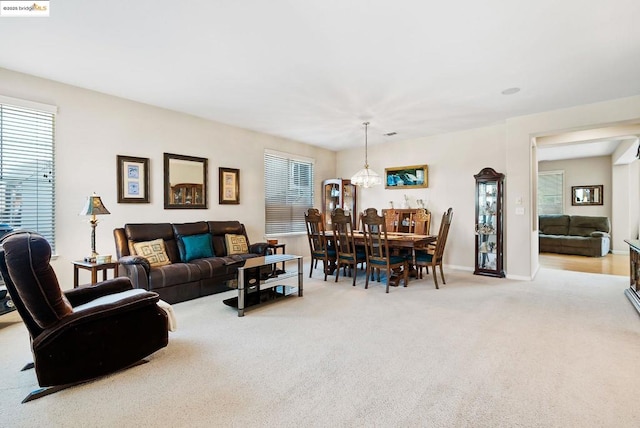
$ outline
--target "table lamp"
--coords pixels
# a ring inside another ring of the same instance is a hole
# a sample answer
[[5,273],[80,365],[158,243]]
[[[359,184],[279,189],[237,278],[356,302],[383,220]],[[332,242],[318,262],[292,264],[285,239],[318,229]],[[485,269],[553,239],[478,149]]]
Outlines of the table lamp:
[[89,215],[92,217],[89,221],[92,229],[91,234],[91,255],[84,258],[84,262],[96,262],[96,257],[97,255],[95,241],[95,231],[98,221],[95,215],[105,215],[110,213],[103,204],[100,197],[94,193],[88,197],[85,206],[78,215]]

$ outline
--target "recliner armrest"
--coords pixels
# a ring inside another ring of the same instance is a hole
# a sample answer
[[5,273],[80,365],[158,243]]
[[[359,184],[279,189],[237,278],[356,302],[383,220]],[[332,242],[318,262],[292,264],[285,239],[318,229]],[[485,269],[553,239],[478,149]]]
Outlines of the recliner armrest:
[[99,297],[120,292],[131,289],[133,288],[130,279],[126,277],[120,277],[96,283],[97,284],[84,286],[70,290],[63,291],[65,295],[73,307],[86,303]]
[[55,340],[63,332],[71,329],[82,330],[85,325],[91,325],[98,320],[110,317],[116,319],[119,314],[129,311],[133,311],[151,305],[156,305],[159,300],[159,295],[154,292],[143,292],[114,302],[100,305],[81,311],[73,313],[63,318],[55,325],[47,329],[33,340],[32,344],[34,351],[40,346],[46,345],[49,340]]
[[593,231],[595,232],[591,232],[590,236],[593,237],[608,237],[610,236],[609,233],[600,231]]

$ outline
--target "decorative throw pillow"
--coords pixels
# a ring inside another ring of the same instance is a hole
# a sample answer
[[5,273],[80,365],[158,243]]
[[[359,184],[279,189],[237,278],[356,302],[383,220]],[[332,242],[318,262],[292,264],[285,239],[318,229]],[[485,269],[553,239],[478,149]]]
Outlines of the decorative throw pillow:
[[179,246],[181,260],[184,262],[188,262],[195,259],[213,257],[214,255],[210,235],[207,233],[203,234],[183,236],[179,238],[183,244]]
[[225,237],[227,252],[228,255],[239,254],[244,254],[248,253],[248,246],[245,235],[226,234]]
[[167,265],[171,263],[166,253],[163,239],[160,238],[152,241],[138,242],[133,244],[134,249],[136,254],[145,258],[149,261],[151,267],[155,267]]

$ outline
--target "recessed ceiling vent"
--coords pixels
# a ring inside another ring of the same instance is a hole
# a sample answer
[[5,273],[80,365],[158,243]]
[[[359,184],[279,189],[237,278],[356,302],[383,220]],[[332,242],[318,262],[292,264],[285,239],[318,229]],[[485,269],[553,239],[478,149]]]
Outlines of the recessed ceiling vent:
[[390,132],[383,134],[383,135],[388,137],[392,136],[397,135],[397,132],[392,132],[394,131]]

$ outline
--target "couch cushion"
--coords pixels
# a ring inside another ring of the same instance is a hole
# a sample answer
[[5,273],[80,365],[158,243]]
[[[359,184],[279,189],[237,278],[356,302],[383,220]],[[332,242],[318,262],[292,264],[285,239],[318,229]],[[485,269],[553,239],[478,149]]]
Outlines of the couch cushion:
[[[227,252],[225,238],[225,234],[231,234],[246,235],[244,227],[239,221],[208,221],[209,232],[211,233],[214,252],[217,256],[226,256]],[[249,244],[248,239],[247,242]]]
[[199,222],[181,223],[172,224],[173,234],[176,240],[176,245],[178,252],[178,260],[183,262],[185,261],[184,256],[185,252],[183,242],[181,238],[185,236],[198,235],[208,233],[208,227],[207,223],[203,221],[199,221]]
[[586,216],[581,216],[573,215],[570,220],[570,225],[568,235],[577,236],[582,236],[586,237],[590,236],[592,232],[600,231],[603,232],[610,232],[610,225],[608,217]]
[[134,255],[138,255],[147,259],[151,267],[159,266],[163,266],[171,263],[166,253],[163,239],[157,239],[152,241],[140,242],[133,243]]
[[212,257],[214,256],[209,232],[208,233],[194,235],[182,236],[179,239],[179,247],[181,254],[181,260],[184,262],[188,262],[196,259]]
[[152,268],[149,274],[149,285],[151,290],[162,288],[175,285],[188,283],[201,280],[201,275],[200,270],[197,265],[190,263],[175,263],[173,264]]
[[126,237],[130,244],[129,249],[131,254],[133,254],[133,247],[132,243],[139,242],[149,241],[161,238],[164,240],[165,250],[170,261],[175,262],[173,263],[180,261],[177,245],[174,235],[173,228],[171,223],[143,223],[141,224],[126,224],[124,227]]
[[564,215],[549,214],[547,215],[539,215],[539,232],[543,234],[552,235],[567,235],[569,230],[570,216]]
[[227,255],[244,254],[248,253],[248,246],[247,241],[244,235],[227,234],[225,236],[227,252]]

